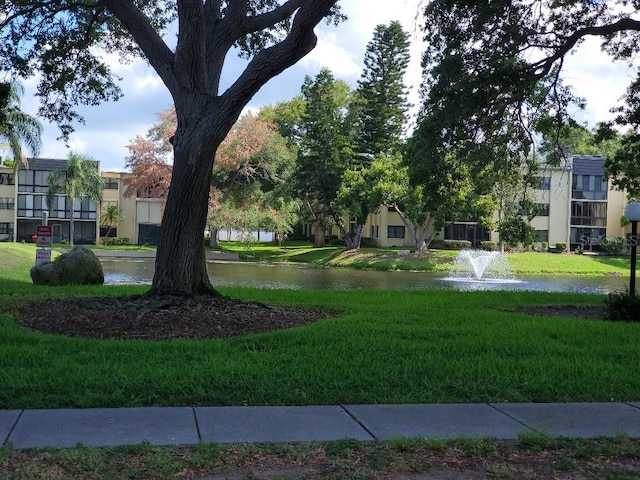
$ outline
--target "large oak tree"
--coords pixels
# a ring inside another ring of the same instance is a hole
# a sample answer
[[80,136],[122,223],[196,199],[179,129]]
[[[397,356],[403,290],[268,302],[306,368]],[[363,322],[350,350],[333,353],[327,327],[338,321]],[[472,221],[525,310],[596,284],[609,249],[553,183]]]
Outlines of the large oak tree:
[[[25,77],[41,72],[38,90],[42,103],[41,115],[60,124],[64,135],[70,134],[72,121],[79,119],[73,108],[77,103],[94,104],[121,96],[116,81],[107,63],[97,54],[101,51],[118,52],[125,58],[145,57],[169,90],[175,105],[178,123],[173,141],[174,157],[173,175],[163,219],[161,237],[157,252],[155,276],[149,294],[193,295],[215,293],[205,269],[205,255],[202,237],[206,222],[210,182],[215,152],[253,95],[269,80],[302,58],[315,47],[317,39],[313,29],[324,19],[341,19],[336,0],[43,0],[36,1],[10,0],[4,2],[0,20],[1,35],[0,54],[0,69]],[[220,92],[220,81],[225,59],[234,46],[249,59],[245,69],[225,92]],[[162,31],[177,21],[178,34],[174,48],[163,39]]]

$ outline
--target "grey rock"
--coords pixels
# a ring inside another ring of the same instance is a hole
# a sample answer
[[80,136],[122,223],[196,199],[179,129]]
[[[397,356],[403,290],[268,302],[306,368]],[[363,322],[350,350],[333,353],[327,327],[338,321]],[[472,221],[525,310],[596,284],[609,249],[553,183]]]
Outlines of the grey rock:
[[96,285],[104,283],[104,274],[102,265],[94,253],[88,248],[79,246],[74,248],[70,251],[61,255],[53,261],[32,267],[30,273],[33,283],[37,285],[47,285],[51,286],[70,285]]

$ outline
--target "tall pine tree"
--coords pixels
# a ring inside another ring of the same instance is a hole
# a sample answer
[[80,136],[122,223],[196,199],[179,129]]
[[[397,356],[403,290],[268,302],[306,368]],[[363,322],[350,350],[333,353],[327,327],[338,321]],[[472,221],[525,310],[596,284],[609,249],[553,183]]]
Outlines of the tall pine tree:
[[364,60],[365,67],[357,87],[356,122],[356,150],[370,159],[378,153],[391,154],[398,150],[407,121],[407,112],[410,105],[407,99],[408,91],[403,79],[410,60],[408,35],[397,20],[387,25],[377,25],[373,38],[367,47]]

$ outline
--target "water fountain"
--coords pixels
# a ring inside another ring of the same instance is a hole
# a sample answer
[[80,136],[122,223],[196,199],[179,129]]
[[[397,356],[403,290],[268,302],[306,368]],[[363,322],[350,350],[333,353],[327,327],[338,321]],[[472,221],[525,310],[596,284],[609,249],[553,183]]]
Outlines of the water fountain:
[[465,281],[488,281],[508,283],[516,281],[514,273],[510,266],[506,255],[498,251],[468,250],[461,250],[456,259],[450,272],[449,279]]

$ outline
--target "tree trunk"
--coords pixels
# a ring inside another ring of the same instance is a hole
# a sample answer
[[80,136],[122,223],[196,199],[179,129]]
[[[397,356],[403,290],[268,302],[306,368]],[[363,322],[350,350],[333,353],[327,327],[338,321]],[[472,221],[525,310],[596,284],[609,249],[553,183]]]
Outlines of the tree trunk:
[[323,247],[326,245],[325,234],[325,229],[324,225],[317,223],[313,223],[314,239],[314,247]]
[[209,247],[214,249],[218,249],[219,248],[218,241],[218,237],[219,229],[214,227],[215,226],[210,226],[209,230],[210,232]]
[[[147,295],[169,295],[188,296],[217,294],[208,277],[203,236],[207,220],[210,188],[215,151],[226,134],[225,126],[218,123],[212,113],[215,109],[194,108],[185,116],[178,115],[178,126],[174,141],[174,163],[171,183],[164,212],[156,258],[155,271],[152,286]],[[217,111],[217,115],[224,117],[229,112]],[[185,198],[190,202],[184,205]]]
[[74,245],[74,200],[73,198],[69,198],[70,202],[70,222],[69,226],[70,232],[70,246],[73,247]]

